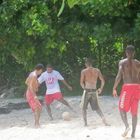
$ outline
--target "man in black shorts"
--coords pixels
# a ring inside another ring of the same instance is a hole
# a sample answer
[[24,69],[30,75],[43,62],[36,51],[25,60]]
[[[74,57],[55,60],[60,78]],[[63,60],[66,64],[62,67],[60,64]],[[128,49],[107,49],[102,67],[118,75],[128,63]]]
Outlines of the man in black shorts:
[[[87,114],[86,110],[89,102],[93,111],[95,110],[99,116],[100,116],[102,120],[105,125],[108,125],[108,123],[107,123],[103,114],[100,108],[98,100],[98,94],[100,94],[102,92],[104,85],[105,82],[103,77],[102,74],[99,69],[92,67],[92,60],[87,58],[85,61],[85,65],[86,67],[81,73],[80,84],[84,91],[81,102],[81,104],[83,116],[85,126],[87,126]],[[101,80],[101,87],[98,89],[96,89],[96,86],[98,78]]]

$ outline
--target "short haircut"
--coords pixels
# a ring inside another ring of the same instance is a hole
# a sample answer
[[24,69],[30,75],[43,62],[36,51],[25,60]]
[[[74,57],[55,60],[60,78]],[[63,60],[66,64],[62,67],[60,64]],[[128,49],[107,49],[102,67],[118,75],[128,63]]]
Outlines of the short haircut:
[[91,58],[85,58],[85,64],[90,65],[92,65],[93,62]]
[[45,67],[49,68],[53,68],[52,64],[47,64],[47,66]]
[[134,52],[135,51],[135,47],[133,45],[129,45],[126,47],[126,51]]
[[38,64],[35,66],[35,70],[41,70],[42,69],[43,70],[44,69],[44,65],[42,64]]

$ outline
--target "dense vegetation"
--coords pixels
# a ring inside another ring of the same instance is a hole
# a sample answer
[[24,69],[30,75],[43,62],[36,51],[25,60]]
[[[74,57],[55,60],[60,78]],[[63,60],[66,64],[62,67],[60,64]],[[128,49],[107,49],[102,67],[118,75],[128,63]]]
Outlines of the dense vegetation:
[[127,44],[133,44],[136,48],[136,55],[139,60],[140,56],[140,49],[139,45],[140,41],[140,0],[1,0],[0,3],[0,71],[0,86],[6,85],[9,86],[15,86],[24,85],[24,81],[27,74],[38,63],[42,63],[45,65],[48,63],[52,63],[66,78],[73,86],[75,85],[79,86],[79,77],[81,69],[84,67],[83,62],[83,57],[92,57],[95,61],[94,65],[101,69],[106,79],[115,75],[118,61],[124,56],[124,49]]

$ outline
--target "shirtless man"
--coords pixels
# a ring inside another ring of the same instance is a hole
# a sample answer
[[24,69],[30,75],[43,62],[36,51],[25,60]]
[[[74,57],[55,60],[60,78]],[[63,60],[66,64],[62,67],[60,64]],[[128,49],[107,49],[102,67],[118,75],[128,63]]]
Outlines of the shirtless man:
[[[87,58],[85,61],[85,63],[86,69],[82,70],[81,73],[80,84],[84,91],[81,102],[82,112],[83,113],[84,125],[87,126],[87,112],[86,112],[88,105],[89,102],[93,111],[96,110],[97,114],[101,117],[104,124],[107,125],[108,125],[102,112],[99,105],[98,98],[98,94],[102,94],[101,93],[103,89],[104,85],[105,82],[103,77],[102,74],[99,69],[92,67],[92,60]],[[97,86],[96,88],[98,78],[100,79],[101,83],[101,87],[97,89]]]
[[129,44],[126,48],[126,51],[125,51],[127,58],[124,59],[119,62],[119,66],[118,73],[116,77],[113,89],[113,96],[115,97],[117,96],[117,92],[116,89],[122,78],[124,84],[123,84],[120,96],[119,105],[120,114],[123,122],[125,126],[125,130],[123,134],[122,135],[123,137],[127,136],[129,130],[130,130],[127,118],[127,112],[130,111],[131,111],[132,117],[132,130],[131,137],[134,138],[135,136],[136,127],[137,123],[137,118],[138,104],[140,97],[140,86],[139,82],[140,68],[140,63],[138,60],[134,59],[135,49],[134,51],[134,46],[130,45]]
[[72,90],[72,87],[66,82],[62,76],[58,71],[54,70],[53,69],[52,65],[48,64],[47,66],[47,70],[43,73],[41,75],[38,79],[39,84],[43,83],[44,81],[46,84],[46,88],[47,88],[45,97],[46,107],[48,114],[51,120],[53,120],[53,119],[50,106],[53,101],[56,100],[67,106],[71,109],[72,109],[72,108],[64,98],[63,98],[60,88],[58,81],[60,80],[69,90]]
[[26,98],[29,104],[29,105],[34,113],[35,122],[35,126],[37,129],[40,125],[39,122],[41,110],[42,107],[40,102],[36,94],[38,91],[38,84],[37,77],[43,72],[44,66],[42,64],[38,64],[37,66],[36,64],[35,70],[29,74],[28,78],[26,79],[25,84],[27,85]]

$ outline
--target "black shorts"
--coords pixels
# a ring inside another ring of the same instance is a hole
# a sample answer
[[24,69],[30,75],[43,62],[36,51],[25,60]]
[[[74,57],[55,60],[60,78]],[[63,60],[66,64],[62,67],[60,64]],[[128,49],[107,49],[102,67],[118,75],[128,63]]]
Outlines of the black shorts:
[[85,95],[83,99],[83,104],[82,109],[84,110],[88,108],[88,104],[90,103],[90,105],[93,111],[94,110],[98,110],[100,108],[99,105],[98,98],[98,94],[95,90],[91,91],[86,90],[85,93]]

